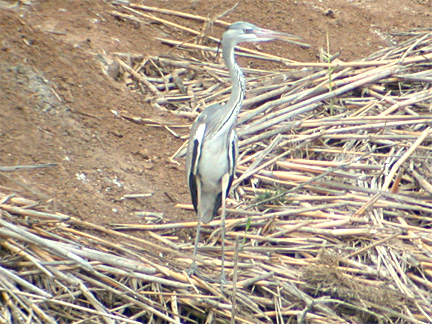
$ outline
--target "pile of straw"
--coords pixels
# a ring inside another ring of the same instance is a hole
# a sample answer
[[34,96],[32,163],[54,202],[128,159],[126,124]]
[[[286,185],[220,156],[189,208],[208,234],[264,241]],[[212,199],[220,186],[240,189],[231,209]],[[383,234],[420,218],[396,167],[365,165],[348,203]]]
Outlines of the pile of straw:
[[[228,209],[226,267],[228,283],[222,286],[219,282],[221,249],[219,221],[215,220],[205,227],[198,258],[199,274],[190,278],[185,271],[190,263],[192,244],[174,239],[172,233],[195,227],[197,222],[141,225],[122,224],[107,228],[80,220],[72,216],[42,211],[43,204],[6,194],[0,196],[0,293],[0,323],[246,323],[432,323],[432,31],[416,30],[403,35],[405,40],[357,62],[341,62],[325,53],[325,63],[300,63],[269,55],[239,51],[243,54],[286,63],[287,70],[245,70],[248,84],[248,97],[239,119],[240,151],[238,175]],[[118,63],[129,86],[144,93],[153,106],[191,117],[209,104],[225,101],[230,91],[228,75],[221,61],[204,60],[209,50],[217,52],[217,44],[211,47],[164,39],[169,43],[200,56],[200,60],[177,56],[143,57],[118,53]],[[174,28],[186,28],[146,13],[162,10],[136,5],[119,5],[113,15],[145,23],[151,18]],[[145,230],[154,238],[150,242],[118,230],[129,228]],[[181,16],[185,19],[206,19],[166,10],[159,14]],[[214,24],[227,25],[218,19]],[[114,237],[123,243],[113,243]],[[127,116],[138,122],[140,118]]]

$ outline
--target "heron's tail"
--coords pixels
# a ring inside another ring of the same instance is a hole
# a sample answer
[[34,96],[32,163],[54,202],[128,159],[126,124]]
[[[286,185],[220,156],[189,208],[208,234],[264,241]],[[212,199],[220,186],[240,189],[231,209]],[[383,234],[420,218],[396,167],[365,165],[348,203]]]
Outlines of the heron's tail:
[[218,211],[221,206],[222,202],[221,200],[222,198],[222,194],[220,193],[216,196],[218,197],[210,196],[203,196],[204,199],[202,199],[200,209],[200,216],[202,220],[202,222],[207,224],[208,223],[216,216]]

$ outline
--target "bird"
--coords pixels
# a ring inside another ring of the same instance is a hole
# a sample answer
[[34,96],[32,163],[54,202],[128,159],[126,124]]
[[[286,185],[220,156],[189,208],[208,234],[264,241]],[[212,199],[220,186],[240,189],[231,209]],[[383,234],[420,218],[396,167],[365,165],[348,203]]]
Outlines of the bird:
[[230,190],[235,175],[238,153],[238,142],[235,128],[236,120],[245,96],[246,88],[244,74],[235,59],[235,48],[237,44],[244,42],[262,42],[277,39],[295,43],[301,37],[261,28],[247,22],[240,21],[229,25],[223,34],[221,41],[223,58],[228,69],[232,85],[230,97],[225,105],[216,104],[206,107],[196,119],[192,125],[186,154],[186,171],[187,181],[194,209],[198,217],[192,264],[188,272],[191,276],[197,271],[196,259],[202,223],[209,223],[217,214],[220,207],[221,209],[222,270],[221,275],[221,281],[225,281],[224,265],[225,239],[225,202]]

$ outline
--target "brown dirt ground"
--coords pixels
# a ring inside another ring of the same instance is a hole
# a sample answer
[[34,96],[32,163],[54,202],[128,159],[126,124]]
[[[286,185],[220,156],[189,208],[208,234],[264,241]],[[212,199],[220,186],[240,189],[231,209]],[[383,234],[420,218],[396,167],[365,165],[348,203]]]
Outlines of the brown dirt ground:
[[[57,167],[0,173],[0,191],[49,202],[47,208],[58,210],[98,224],[145,222],[135,211],[163,212],[166,222],[194,219],[194,213],[174,207],[178,203],[190,202],[184,175],[184,160],[178,166],[168,159],[183,142],[164,129],[133,123],[119,117],[114,112],[121,112],[170,124],[189,124],[193,121],[156,110],[150,106],[138,92],[130,92],[123,83],[113,80],[103,73],[98,54],[118,52],[157,55],[166,53],[170,48],[155,40],[155,36],[170,36],[177,39],[189,39],[191,35],[182,35],[165,26],[151,22],[141,25],[115,18],[110,12],[114,9],[109,1],[85,0],[64,1],[0,1],[0,166],[8,166],[47,163],[58,163]],[[233,22],[239,20],[253,22],[260,26],[299,35],[314,47],[306,50],[278,42],[260,44],[265,51],[300,61],[317,61],[319,48],[328,48],[332,54],[341,51],[340,59],[345,61],[363,58],[383,47],[389,46],[397,39],[392,34],[415,28],[430,27],[432,7],[431,0],[392,0],[278,1],[244,0],[223,19]],[[225,0],[197,1],[140,1],[144,5],[157,6],[204,16],[214,17],[233,7],[237,1]],[[150,198],[121,199],[124,195],[135,193],[154,193]],[[172,20],[199,29],[200,25],[193,21],[167,17]],[[251,60],[242,59],[241,65],[259,64]],[[223,30],[215,27],[210,33],[220,36]],[[181,128],[180,135],[186,135],[189,129]]]

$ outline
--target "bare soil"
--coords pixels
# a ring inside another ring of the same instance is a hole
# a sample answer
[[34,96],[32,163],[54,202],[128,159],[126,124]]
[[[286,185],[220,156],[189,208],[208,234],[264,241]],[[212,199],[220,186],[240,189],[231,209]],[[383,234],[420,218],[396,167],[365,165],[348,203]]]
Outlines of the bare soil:
[[[188,125],[193,121],[153,109],[139,92],[131,92],[122,81],[115,81],[103,72],[100,56],[116,52],[155,55],[166,53],[171,48],[160,43],[155,37],[168,36],[177,39],[190,39],[190,35],[182,35],[166,26],[152,22],[142,25],[113,17],[111,1],[75,0],[71,1],[0,1],[0,166],[7,166],[58,163],[53,167],[0,173],[0,191],[49,202],[47,208],[66,212],[99,224],[145,222],[137,211],[159,212],[165,214],[165,222],[194,219],[194,212],[174,207],[178,203],[189,203],[189,198],[184,173],[184,161],[180,160],[180,166],[168,160],[183,142],[163,128],[134,123],[119,117],[118,112],[174,125]],[[332,53],[341,52],[339,59],[346,61],[360,59],[397,41],[395,34],[418,28],[431,27],[432,5],[430,0],[397,0],[273,1],[245,0],[222,19],[232,22],[239,20],[248,21],[263,27],[287,32],[301,36],[314,47],[306,50],[278,42],[259,45],[265,51],[299,61],[318,61],[320,47]],[[233,7],[237,1],[220,0],[198,1],[140,1],[145,5],[162,7],[209,17],[215,17]],[[175,21],[198,29],[202,26],[198,22],[170,17]],[[152,193],[150,198],[122,199],[125,194]],[[219,37],[223,31],[215,26],[209,33]],[[242,66],[258,64],[251,59],[242,59]],[[179,135],[187,135],[188,127],[178,129]]]

